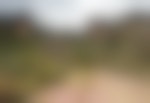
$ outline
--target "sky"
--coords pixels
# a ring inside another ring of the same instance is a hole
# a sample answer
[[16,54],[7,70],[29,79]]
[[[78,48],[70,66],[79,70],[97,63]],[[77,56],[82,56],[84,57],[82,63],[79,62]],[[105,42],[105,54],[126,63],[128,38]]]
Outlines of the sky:
[[150,12],[150,1],[148,0],[0,0],[0,15],[2,15],[2,13],[11,14],[19,12],[24,9],[29,13],[32,20],[42,27],[47,28],[52,27],[58,29],[78,29],[86,27],[87,24],[90,17],[95,15],[100,19],[112,22],[116,22],[126,17],[133,9],[137,8],[143,12],[147,12],[146,13]]
[[53,30],[56,26],[56,29],[73,29],[77,28],[78,29],[86,27],[89,19],[90,19],[90,16],[99,16],[100,19],[105,19],[111,21],[117,20],[121,18],[123,15],[127,14],[132,7],[131,4],[132,4],[131,0],[41,0],[32,0],[37,3],[31,3],[33,8],[31,12],[35,14],[33,16],[37,18],[33,20],[36,20],[40,22],[40,24],[42,24],[47,27],[53,27]]

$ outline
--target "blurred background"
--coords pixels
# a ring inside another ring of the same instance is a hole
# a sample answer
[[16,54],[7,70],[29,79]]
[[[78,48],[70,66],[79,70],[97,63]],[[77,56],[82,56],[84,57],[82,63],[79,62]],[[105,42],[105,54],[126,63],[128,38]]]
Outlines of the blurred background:
[[149,76],[150,72],[150,0],[0,0],[0,103],[150,103],[150,80]]

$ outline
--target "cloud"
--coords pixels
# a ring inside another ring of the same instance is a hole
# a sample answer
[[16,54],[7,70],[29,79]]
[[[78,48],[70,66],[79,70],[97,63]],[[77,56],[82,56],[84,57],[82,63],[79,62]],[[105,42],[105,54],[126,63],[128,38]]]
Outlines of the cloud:
[[114,19],[120,16],[125,14],[129,11],[131,2],[128,1],[130,0],[35,0],[31,1],[34,2],[32,6],[33,6],[33,12],[35,18],[36,16],[37,21],[44,25],[48,27],[51,25],[53,25],[53,27],[62,28],[77,28],[85,27],[87,22],[88,22],[89,15],[91,15],[95,14],[107,19],[110,20]]
[[83,28],[87,26],[88,20],[91,17],[89,16],[95,15],[99,16],[100,19],[103,19],[109,21],[116,21],[122,18],[123,18],[130,12],[137,7],[138,8],[144,12],[148,13],[150,10],[150,2],[147,0],[137,0],[139,1],[131,0],[0,0],[0,13],[3,12],[12,14],[21,10],[24,9],[29,12],[31,19],[32,17],[34,21],[44,28],[47,28],[52,27],[58,29],[72,29],[74,28],[79,29]]

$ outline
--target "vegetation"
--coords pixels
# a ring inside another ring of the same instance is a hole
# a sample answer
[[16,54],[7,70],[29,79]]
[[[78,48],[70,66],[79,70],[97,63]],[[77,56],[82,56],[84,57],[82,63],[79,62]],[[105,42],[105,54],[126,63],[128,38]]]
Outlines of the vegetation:
[[[46,39],[42,38],[37,35],[32,36],[32,35],[29,36],[28,32],[25,33],[26,28],[23,29],[23,33],[19,28],[14,31],[15,29],[1,28],[0,53],[0,72],[1,70],[0,88],[0,103],[4,98],[2,95],[10,91],[6,96],[8,99],[11,95],[9,93],[13,91],[17,94],[25,94],[31,91],[42,84],[52,82],[52,83],[62,79],[68,71],[69,71],[75,66],[84,67],[84,69],[94,69],[89,67],[105,65],[117,66],[121,69],[132,71],[136,73],[137,70],[140,73],[149,73],[150,67],[150,39],[149,35],[150,31],[149,24],[137,21],[139,22],[130,22],[119,27],[113,28],[106,28],[101,32],[97,29],[93,29],[89,32],[87,37],[83,39],[70,39],[72,40],[63,39],[59,40],[55,39],[50,39],[52,38]],[[5,101],[5,98],[3,103],[14,103],[11,101]],[[24,35],[26,36],[19,36]],[[32,32],[29,33],[32,34]]]

